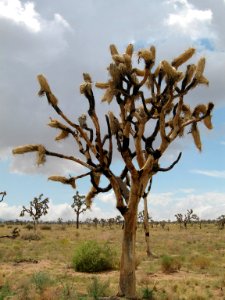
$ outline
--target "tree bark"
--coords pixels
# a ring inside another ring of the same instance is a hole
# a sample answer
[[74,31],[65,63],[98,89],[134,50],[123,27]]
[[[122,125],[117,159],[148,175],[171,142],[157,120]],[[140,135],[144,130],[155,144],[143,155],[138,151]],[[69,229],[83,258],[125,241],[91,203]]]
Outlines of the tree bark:
[[150,249],[150,242],[149,225],[148,211],[147,202],[147,197],[144,197],[144,228],[145,234],[146,248],[146,252],[148,257],[153,256],[153,255]]
[[136,299],[136,277],[135,273],[136,263],[135,246],[136,238],[137,216],[137,205],[133,209],[129,209],[126,213],[124,217],[124,226],[123,233],[122,252],[121,259],[120,272],[119,289],[118,296],[122,297],[126,296],[126,299]]
[[34,226],[34,230],[36,233],[37,230],[37,226],[38,222],[35,218],[33,221]]
[[79,229],[79,214],[77,214],[76,219],[76,228]]

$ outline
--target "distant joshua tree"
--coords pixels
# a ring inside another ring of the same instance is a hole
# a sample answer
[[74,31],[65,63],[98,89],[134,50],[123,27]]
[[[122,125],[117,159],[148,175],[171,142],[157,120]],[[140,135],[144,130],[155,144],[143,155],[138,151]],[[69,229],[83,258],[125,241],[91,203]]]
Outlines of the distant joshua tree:
[[180,213],[176,214],[175,216],[177,220],[177,221],[180,225],[180,229],[183,223],[184,226],[186,230],[187,228],[187,224],[189,224],[193,221],[196,220],[194,221],[199,221],[199,217],[195,214],[193,214],[193,210],[191,209],[189,210],[187,210],[187,212],[184,216]]
[[19,217],[24,217],[25,214],[28,214],[33,220],[34,228],[35,232],[37,227],[38,222],[41,217],[42,216],[47,214],[48,213],[49,205],[48,207],[49,200],[50,199],[46,198],[42,200],[43,194],[42,194],[37,198],[36,196],[30,203],[30,207],[28,208],[27,209],[24,205]]
[[97,227],[97,226],[100,222],[98,218],[95,217],[92,221],[95,227],[96,229]]
[[[44,145],[38,144],[24,145],[13,150],[13,154],[21,154],[29,152],[37,152],[37,164],[44,164],[47,156],[57,157],[81,165],[87,169],[83,174],[71,177],[58,176],[50,176],[50,180],[58,181],[76,188],[76,181],[89,175],[91,183],[90,190],[86,197],[87,206],[91,206],[93,199],[97,194],[107,192],[113,189],[115,196],[115,204],[124,220],[124,224],[118,295],[131,299],[136,299],[136,252],[135,248],[136,242],[137,214],[140,201],[146,195],[150,181],[157,173],[171,170],[181,158],[181,152],[171,165],[165,168],[160,165],[162,159],[175,140],[190,132],[197,148],[201,150],[202,146],[198,125],[201,121],[208,129],[212,129],[211,114],[214,107],[213,103],[201,104],[191,107],[185,102],[186,95],[200,84],[208,85],[208,80],[204,77],[205,61],[203,57],[195,64],[188,64],[180,69],[195,53],[195,48],[189,48],[170,62],[162,59],[159,64],[155,66],[156,56],[156,50],[154,46],[145,49],[141,49],[134,55],[134,46],[130,43],[126,48],[125,53],[120,54],[115,45],[110,45],[112,60],[107,68],[109,75],[107,82],[95,82],[95,87],[91,76],[87,73],[83,73],[84,82],[80,86],[80,93],[87,99],[88,105],[87,115],[82,113],[77,121],[66,116],[60,107],[57,97],[53,93],[44,75],[37,75],[40,86],[39,96],[45,95],[49,103],[60,119],[51,119],[48,126],[60,130],[55,140],[62,140],[69,136],[74,139],[81,154],[78,159],[77,152],[69,155],[48,150]],[[94,87],[105,90],[102,101],[109,103],[114,102],[118,109],[112,108],[105,116],[106,126],[102,126],[97,110],[97,102],[94,93]],[[114,169],[115,160],[120,156],[121,168]],[[102,186],[103,179],[107,180],[108,186]]]
[[0,202],[2,202],[4,198],[7,194],[5,191],[4,192],[0,192],[1,197]]
[[80,214],[84,213],[87,209],[85,198],[85,196],[83,195],[79,195],[79,192],[77,191],[75,196],[73,196],[73,202],[71,206],[76,214],[76,227],[78,230],[79,226],[79,220]]
[[225,225],[225,215],[222,215],[218,217],[217,220],[217,224],[219,229],[224,229]]
[[63,219],[59,217],[57,220],[57,223],[61,225],[63,224]]

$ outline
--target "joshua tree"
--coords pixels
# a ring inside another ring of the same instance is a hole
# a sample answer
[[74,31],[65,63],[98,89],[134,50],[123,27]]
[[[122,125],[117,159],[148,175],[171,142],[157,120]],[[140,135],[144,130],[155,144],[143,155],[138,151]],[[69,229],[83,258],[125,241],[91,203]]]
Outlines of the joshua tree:
[[224,229],[225,223],[225,215],[222,215],[218,217],[217,220],[217,224],[219,229]]
[[79,226],[79,218],[80,214],[84,213],[87,209],[85,198],[85,196],[81,195],[80,196],[78,191],[77,191],[75,196],[73,196],[73,202],[71,206],[76,214],[76,227],[78,230]]
[[116,220],[114,218],[110,218],[106,220],[108,221],[107,222],[110,229],[111,229],[114,224],[115,224]]
[[[72,121],[63,112],[44,75],[37,75],[40,86],[39,96],[45,95],[49,103],[62,120],[52,119],[48,125],[61,131],[55,140],[61,140],[69,136],[73,137],[83,158],[78,158],[76,152],[73,156],[51,151],[39,144],[26,145],[13,150],[13,154],[21,154],[29,152],[37,152],[37,164],[44,164],[47,155],[68,160],[84,167],[89,171],[78,176],[69,177],[57,176],[51,176],[49,179],[76,187],[76,180],[89,175],[92,186],[86,197],[87,207],[91,206],[93,198],[99,193],[107,192],[112,188],[115,194],[116,206],[124,219],[124,224],[120,273],[119,290],[118,295],[132,298],[136,298],[135,250],[137,215],[139,202],[144,197],[153,176],[159,172],[171,170],[181,157],[181,153],[169,167],[162,168],[159,163],[169,147],[176,139],[185,135],[187,129],[191,134],[198,149],[202,149],[198,124],[202,120],[208,129],[212,129],[211,118],[211,113],[214,105],[211,103],[198,105],[192,108],[184,102],[186,94],[200,84],[208,85],[208,81],[204,76],[205,58],[201,58],[196,64],[189,64],[184,72],[179,70],[180,66],[188,61],[195,54],[195,49],[190,48],[170,62],[164,60],[160,62],[158,66],[154,67],[156,51],[155,46],[138,51],[137,57],[141,67],[135,66],[133,60],[133,45],[129,43],[124,54],[120,54],[114,44],[110,46],[112,61],[108,67],[109,77],[108,82],[97,82],[94,87],[106,90],[101,101],[109,103],[113,102],[118,106],[119,114],[115,114],[111,111],[106,114],[107,133],[105,127],[100,125],[100,120],[97,115],[96,106],[96,101],[93,90],[93,82],[91,76],[87,73],[83,74],[84,81],[80,86],[80,92],[88,101],[89,106],[88,111],[89,118],[84,114],[79,117],[77,122]],[[119,156],[123,165],[122,169],[115,171],[113,165],[116,151]],[[103,176],[110,183],[105,187],[101,187]],[[112,141],[115,140],[117,147]]]
[[63,219],[59,217],[57,220],[57,223],[61,225],[63,224]]
[[180,213],[179,213],[175,215],[177,222],[180,226],[180,230],[181,229],[183,222],[183,215]]
[[106,221],[104,218],[101,218],[100,221],[101,227],[105,227]]
[[27,209],[24,205],[19,217],[23,217],[25,214],[26,213],[33,219],[34,227],[35,232],[38,222],[41,217],[42,216],[47,214],[48,212],[49,207],[48,205],[49,199],[47,198],[43,199],[43,200],[41,199],[43,195],[42,193],[38,198],[36,196],[30,203],[30,207],[28,208]]
[[4,192],[0,192],[0,194],[2,197],[0,200],[0,202],[2,202],[4,198],[7,194],[5,191]]
[[197,223],[199,224],[199,227],[201,230],[202,226],[202,221],[198,215],[196,214],[192,214],[192,220]]
[[200,221],[199,220],[199,219],[197,215],[195,214],[193,214],[193,210],[191,209],[189,210],[187,210],[187,212],[184,216],[180,213],[176,214],[175,216],[177,220],[177,221],[180,225],[180,228],[183,223],[184,226],[186,230],[187,228],[187,224],[192,222],[192,220]]
[[96,229],[97,228],[97,224],[98,225],[100,221],[99,222],[98,218],[95,217],[92,221]]

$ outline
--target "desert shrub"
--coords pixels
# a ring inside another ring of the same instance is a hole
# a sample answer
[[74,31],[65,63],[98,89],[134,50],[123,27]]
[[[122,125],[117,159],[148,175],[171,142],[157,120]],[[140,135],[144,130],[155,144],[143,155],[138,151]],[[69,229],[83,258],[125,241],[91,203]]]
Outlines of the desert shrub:
[[31,224],[28,224],[24,227],[29,230],[33,230],[34,228],[35,227]]
[[142,299],[144,299],[153,300],[154,298],[154,290],[147,287],[146,287],[141,290],[142,296],[141,300]]
[[196,267],[201,269],[205,269],[209,267],[211,262],[210,263],[210,259],[208,257],[200,255],[195,255],[197,256],[193,256],[191,259],[192,265],[196,266]]
[[21,236],[21,239],[26,240],[36,240],[36,241],[41,239],[41,236],[39,234],[32,232],[30,233],[26,233]]
[[108,244],[101,245],[96,242],[91,240],[92,241],[87,241],[79,245],[76,250],[74,255],[72,264],[74,269],[77,271],[84,272],[89,272],[89,273],[102,271],[109,270],[113,269],[115,265],[115,258],[116,254],[108,245]]
[[1,286],[0,289],[0,300],[3,300],[11,296],[12,294],[12,292],[8,284],[5,284]]
[[90,284],[87,289],[88,293],[88,295],[94,300],[98,300],[100,296],[101,297],[107,296],[107,295],[109,292],[109,281],[103,282],[99,281],[98,278],[94,277],[93,279],[92,277],[92,282]]
[[181,262],[179,257],[174,257],[167,255],[163,255],[161,259],[161,268],[164,273],[172,273],[177,271],[180,270],[181,266]]
[[45,225],[47,224],[43,225],[39,228],[42,230],[51,230],[52,229],[51,225]]
[[62,287],[60,295],[60,300],[65,300],[78,299],[78,296],[75,289],[74,284],[73,282],[72,284],[67,282],[61,281]]
[[44,289],[51,284],[52,284],[53,281],[52,280],[48,274],[44,272],[37,272],[32,275],[31,282],[35,285],[36,289],[40,292],[43,292]]

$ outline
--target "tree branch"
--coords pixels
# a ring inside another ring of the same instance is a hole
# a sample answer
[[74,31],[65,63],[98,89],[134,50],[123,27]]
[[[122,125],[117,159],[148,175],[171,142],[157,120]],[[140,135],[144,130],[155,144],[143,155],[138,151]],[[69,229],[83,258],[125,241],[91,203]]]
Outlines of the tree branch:
[[166,168],[161,168],[159,167],[155,170],[159,171],[164,172],[171,170],[179,161],[182,155],[182,152],[180,152],[177,158],[170,166]]
[[86,163],[83,161],[79,159],[72,156],[68,156],[58,153],[53,152],[46,150],[45,154],[49,156],[57,157],[72,161],[77,163],[93,171],[95,170],[95,168],[87,163]]

